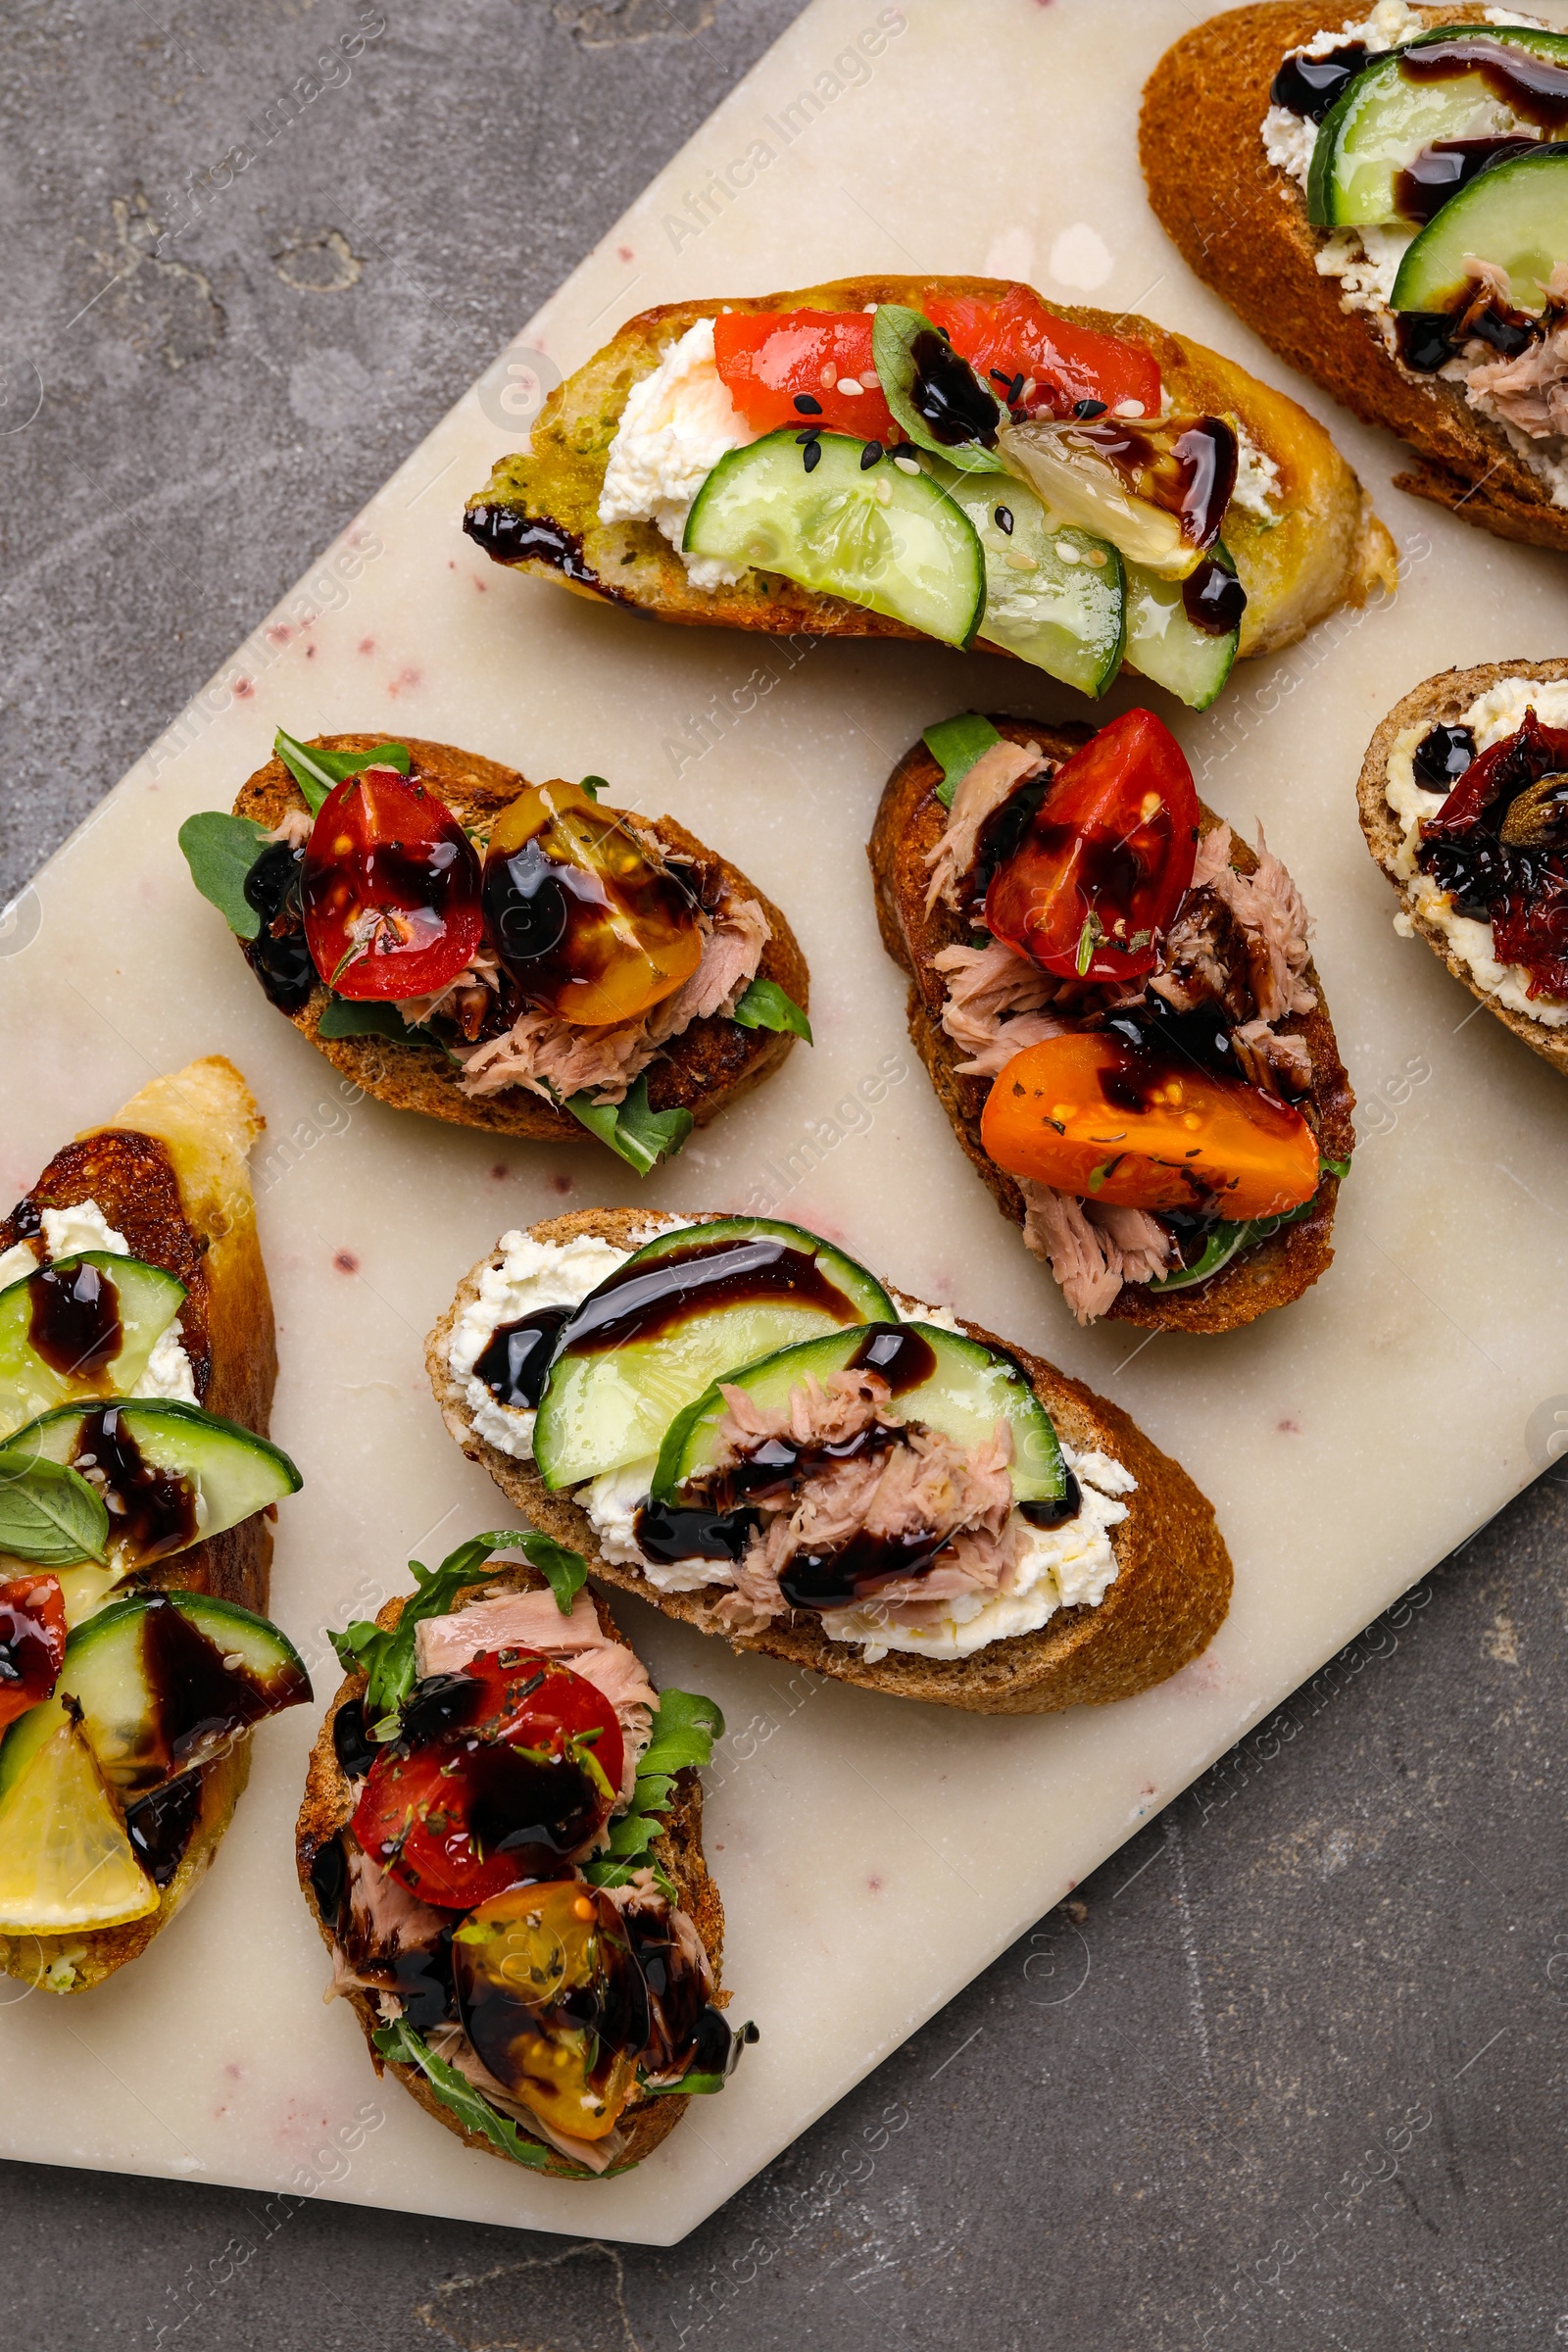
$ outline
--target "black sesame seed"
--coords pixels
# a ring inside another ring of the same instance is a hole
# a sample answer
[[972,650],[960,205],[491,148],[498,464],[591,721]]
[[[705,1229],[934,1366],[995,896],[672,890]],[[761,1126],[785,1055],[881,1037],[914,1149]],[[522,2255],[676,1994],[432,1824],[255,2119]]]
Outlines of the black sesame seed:
[[821,453],[819,442],[812,438],[807,441],[803,454],[805,471],[809,473],[820,461]]
[[1082,399],[1074,404],[1074,416],[1081,420],[1086,420],[1104,415],[1107,409],[1107,403],[1092,399]]
[[1005,388],[1019,379],[1010,376],[1004,371],[994,368],[989,370],[989,374],[992,380]]
[[1004,533],[1010,536],[1013,532],[1014,520],[1012,514],[1004,505],[998,505],[993,515],[997,525]]
[[864,446],[859,463],[861,471],[868,470],[879,462],[883,454],[882,446],[879,442],[871,441]]
[[807,444],[814,442],[818,437],[823,428],[818,425],[808,427],[796,436],[798,444]]
[[1007,394],[1007,403],[1010,408],[1021,404],[1024,385],[1027,379],[1021,370],[1011,380]]
[[800,414],[811,416],[819,416],[823,413],[820,401],[808,394],[799,394],[794,397],[794,405]]

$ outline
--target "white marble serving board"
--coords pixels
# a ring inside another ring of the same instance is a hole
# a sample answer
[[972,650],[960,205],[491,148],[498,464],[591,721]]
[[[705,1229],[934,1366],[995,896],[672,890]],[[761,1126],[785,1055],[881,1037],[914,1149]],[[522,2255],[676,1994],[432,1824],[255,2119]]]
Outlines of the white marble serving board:
[[[1352,788],[1367,737],[1394,699],[1448,663],[1562,652],[1562,570],[1548,556],[1504,546],[1388,487],[1398,454],[1283,370],[1178,262],[1144,205],[1134,144],[1141,81],[1200,8],[1159,0],[817,0],[560,292],[471,393],[48,867],[0,928],[1,1185],[15,1198],[60,1142],[159,1072],[216,1049],[245,1069],[270,1118],[258,1185],[283,1363],[273,1429],[307,1478],[279,1521],[272,1603],[327,1696],[337,1679],[323,1632],[399,1589],[410,1552],[428,1560],[506,1514],[444,1435],[421,1370],[421,1337],[502,1228],[595,1203],[775,1208],[838,1238],[898,1283],[1040,1349],[1130,1408],[1213,1497],[1238,1569],[1232,1615],[1204,1658],[1138,1702],[1041,1720],[986,1721],[789,1676],[625,1604],[626,1625],[662,1677],[713,1692],[732,1726],[710,1800],[708,1843],[729,1915],[725,1976],[763,2036],[722,2098],[702,2103],[640,2172],[595,2186],[545,2181],[462,2147],[372,2073],[349,2011],[322,2005],[324,1956],[293,1884],[292,1827],[317,1709],[261,1730],[251,1787],[207,1886],[142,1962],[82,2000],[0,1992],[4,2154],[663,2244],[679,2239],[1337,1648],[1535,1475],[1567,1379],[1568,1186],[1562,1084],[1391,925],[1392,896],[1361,846]],[[518,435],[509,418],[530,353],[569,370],[630,312],[668,298],[760,292],[873,269],[992,271],[1190,328],[1329,416],[1406,554],[1399,599],[1241,673],[1215,711],[1172,718],[1209,801],[1246,828],[1261,817],[1318,914],[1317,952],[1363,1111],[1331,1274],[1299,1304],[1221,1342],[1078,1330],[969,1170],[906,1045],[903,981],[880,953],[861,850],[884,775],[924,725],[964,706],[1082,715],[1082,707],[1026,667],[916,646],[781,643],[645,623],[494,569],[459,533],[462,501]],[[422,1122],[360,1101],[266,1004],[215,914],[190,892],[174,834],[188,811],[227,805],[279,725],[446,738],[541,775],[603,772],[618,798],[680,816],[786,906],[812,963],[816,1044],[644,1188],[596,1147],[544,1151]]]

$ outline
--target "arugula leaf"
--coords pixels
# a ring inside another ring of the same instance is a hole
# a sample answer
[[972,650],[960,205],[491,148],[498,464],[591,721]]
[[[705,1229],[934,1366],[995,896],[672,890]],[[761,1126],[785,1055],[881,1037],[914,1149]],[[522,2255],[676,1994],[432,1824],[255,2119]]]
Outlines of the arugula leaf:
[[244,898],[244,883],[261,851],[267,829],[254,819],[214,811],[203,811],[186,818],[176,836],[196,888],[222,914],[232,932],[244,941],[258,937],[261,917]]
[[[716,1703],[705,1696],[671,1689],[662,1691],[653,1720],[651,1743],[638,1765],[631,1807],[610,1825],[608,1853],[583,1866],[583,1874],[593,1885],[614,1886],[626,1883],[637,1869],[645,1866],[650,1849],[663,1828],[677,1773],[682,1768],[701,1768],[710,1764],[714,1740],[723,1735],[724,1719]],[[656,1880],[672,1900],[676,1892],[665,1876],[655,1867]]]
[[741,1027],[781,1032],[788,1031],[805,1039],[809,1044],[813,1042],[809,1021],[805,1011],[777,982],[756,977],[734,1005],[732,1017]]
[[353,1000],[333,996],[323,1009],[318,1027],[318,1035],[332,1040],[378,1036],[418,1047],[435,1047],[440,1042],[431,1035],[409,1027],[390,1002],[370,1000]]
[[406,776],[411,770],[411,754],[404,745],[385,743],[368,752],[334,752],[305,745],[279,728],[274,739],[273,750],[295,779],[313,813],[318,812],[334,785],[371,765],[392,767]]
[[89,1559],[104,1563],[109,1530],[109,1513],[97,1490],[75,1470],[20,1448],[0,1449],[0,1551],[43,1567],[65,1567]]
[[945,772],[943,781],[936,789],[936,796],[943,806],[951,808],[958,784],[983,754],[1003,739],[987,719],[977,713],[965,712],[923,730],[922,740]]
[[[1002,466],[996,451],[973,440],[955,445],[937,439],[929,423],[915,406],[912,398],[917,369],[914,354],[915,340],[925,333],[949,341],[925,315],[898,304],[882,304],[873,318],[873,361],[890,412],[916,448],[931,452],[960,471],[996,472]],[[976,388],[988,394],[997,421],[1006,421],[994,393],[975,376]],[[967,366],[954,353],[955,365]]]
[[522,1539],[519,1547],[531,1564],[544,1574],[562,1614],[570,1615],[577,1593],[586,1583],[588,1572],[586,1561],[582,1555],[542,1533],[532,1532]]
[[649,1107],[647,1078],[640,1077],[619,1105],[596,1104],[586,1090],[564,1100],[563,1107],[641,1175],[646,1175],[662,1160],[673,1155],[685,1142],[694,1124],[691,1112],[679,1108],[657,1114]]
[[544,2144],[524,2136],[515,2124],[499,2112],[462,2074],[436,2055],[425,2040],[402,2018],[390,2027],[377,2028],[372,2034],[373,2045],[383,2058],[416,2067],[426,2078],[437,2100],[466,2126],[484,2134],[501,2153],[531,2169],[550,2169],[552,2154]]
[[602,776],[590,774],[580,779],[580,789],[597,803],[601,794],[609,789],[608,780]]

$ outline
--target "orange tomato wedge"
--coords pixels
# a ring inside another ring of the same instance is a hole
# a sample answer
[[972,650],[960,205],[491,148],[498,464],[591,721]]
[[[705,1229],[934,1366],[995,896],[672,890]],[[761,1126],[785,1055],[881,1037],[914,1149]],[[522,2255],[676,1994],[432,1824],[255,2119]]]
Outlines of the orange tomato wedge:
[[991,1089],[982,1116],[982,1141],[992,1161],[1014,1175],[1039,1180],[1063,1193],[1149,1210],[1212,1210],[1229,1222],[1283,1214],[1306,1201],[1318,1188],[1317,1139],[1298,1110],[1256,1088],[1210,1073],[1178,1054],[1136,1049],[1105,1033],[1079,1031],[1028,1047],[1004,1067]]

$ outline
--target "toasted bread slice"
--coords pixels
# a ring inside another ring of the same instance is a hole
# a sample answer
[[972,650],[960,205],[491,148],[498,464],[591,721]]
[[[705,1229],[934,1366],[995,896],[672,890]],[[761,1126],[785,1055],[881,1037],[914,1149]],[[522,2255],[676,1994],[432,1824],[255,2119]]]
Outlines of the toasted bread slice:
[[[1158,1450],[1125,1412],[1045,1362],[965,1322],[968,1336],[993,1347],[1005,1345],[1032,1384],[1060,1435],[1081,1452],[1103,1447],[1139,1481],[1126,1519],[1111,1532],[1118,1573],[1100,1605],[1065,1607],[1036,1632],[995,1642],[966,1660],[948,1661],[893,1651],[869,1665],[858,1646],[829,1640],[815,1614],[800,1611],[752,1636],[721,1635],[738,1650],[753,1650],[883,1693],[990,1714],[1039,1713],[1125,1698],[1169,1677],[1205,1647],[1227,1613],[1232,1584],[1232,1565],[1209,1503],[1181,1466]],[[503,1453],[480,1437],[448,1361],[449,1338],[494,1255],[473,1267],[427,1343],[426,1366],[447,1426],[466,1456],[486,1469],[502,1492],[532,1523],[586,1556],[594,1574],[704,1632],[720,1632],[711,1615],[717,1592],[661,1592],[632,1568],[603,1559],[589,1516],[566,1494],[551,1493],[533,1465]],[[628,1250],[637,1247],[647,1222],[636,1210],[601,1209],[568,1214],[529,1228],[535,1241],[563,1243],[588,1233]]]
[[[1152,208],[1187,262],[1273,350],[1368,422],[1394,431],[1420,455],[1422,465],[1396,477],[1396,487],[1446,507],[1502,538],[1568,551],[1568,509],[1552,505],[1549,488],[1516,453],[1501,427],[1469,407],[1462,385],[1402,374],[1366,315],[1342,311],[1339,280],[1318,274],[1314,260],[1326,233],[1311,226],[1299,185],[1266,159],[1260,135],[1274,77],[1287,53],[1355,13],[1318,0],[1263,0],[1211,18],[1187,32],[1165,53],[1145,88],[1140,148]],[[1446,4],[1419,10],[1428,26],[1482,23],[1484,8]]]
[[[534,1141],[582,1143],[587,1131],[568,1113],[520,1086],[478,1098],[463,1094],[460,1071],[442,1051],[376,1037],[334,1039],[320,1037],[318,1027],[330,997],[319,982],[302,1010],[287,1016],[342,1073],[383,1102],[444,1120]],[[686,1109],[701,1127],[782,1064],[796,1039],[791,1033],[743,1028],[732,1019],[715,1016],[693,1022],[647,1069],[649,1103],[654,1112]],[[720,886],[760,904],[771,930],[757,976],[776,982],[805,1010],[808,1004],[809,976],[805,956],[783,912],[739,869],[697,840],[672,818],[638,819],[667,852],[691,861],[699,889]],[[496,762],[443,744],[404,737],[419,772],[464,823],[490,821],[527,787],[528,778]],[[233,810],[270,827],[308,805],[281,759],[274,757],[245,783]],[[370,751],[386,740],[385,735],[338,734],[312,738],[315,747],[338,751]]]
[[[88,1131],[58,1152],[27,1196],[0,1224],[0,1252],[36,1229],[38,1212],[94,1200],[136,1256],[170,1271],[187,1286],[180,1320],[199,1400],[208,1409],[266,1436],[277,1369],[271,1302],[258,1238],[247,1157],[266,1124],[240,1073],[225,1057],[209,1056],[149,1084],[105,1127]],[[250,1769],[249,1741],[243,1740],[202,1771],[201,1810],[180,1863],[154,1912],[119,1927],[44,1937],[0,1935],[0,1971],[56,1990],[84,1991],[138,1956],[176,1913],[213,1861]],[[266,1614],[271,1547],[270,1519],[259,1515],[125,1582],[123,1590],[197,1590]]]
[[[884,790],[868,847],[883,945],[911,980],[907,1004],[908,1030],[959,1143],[994,1196],[1002,1214],[1022,1229],[1026,1209],[1017,1182],[988,1156],[981,1138],[981,1114],[992,1081],[959,1074],[961,1055],[940,1023],[947,987],[933,960],[948,946],[969,942],[969,926],[947,906],[924,907],[930,872],[924,859],[942,836],[948,813],[934,793],[943,771],[922,742],[905,756]],[[1328,1268],[1339,1178],[1328,1174],[1310,1215],[1281,1230],[1201,1284],[1164,1296],[1136,1283],[1126,1283],[1107,1314],[1145,1327],[1209,1334],[1226,1332],[1302,1295]],[[1319,974],[1309,961],[1304,976],[1319,998],[1314,1013],[1287,1017],[1278,1028],[1305,1038],[1313,1060],[1313,1088],[1307,1104],[1325,1159],[1344,1160],[1353,1151],[1353,1095],[1340,1055]],[[1090,729],[1072,725],[1051,726],[994,714],[991,723],[1008,740],[1035,748],[1047,758],[1062,761],[1090,736]],[[1256,869],[1256,857],[1244,841],[1233,837],[1231,864],[1245,873]],[[1200,803],[1202,830],[1221,821]]]
[[[712,1971],[714,2004],[723,2005],[729,1996],[720,1989],[724,1920],[721,1901],[702,1849],[702,1783],[695,1769],[677,1773],[665,1829],[652,1849],[658,1865],[676,1887],[679,1906],[693,1919]],[[339,1709],[365,1692],[366,1676],[356,1673],[340,1686],[313,1749],[296,1835],[297,1869],[306,1903],[330,1953],[334,1947],[334,1934],[321,1915],[311,1873],[317,1855],[350,1821],[354,1808],[354,1790],[337,1758],[333,1730]],[[620,2123],[629,2144],[616,2172],[642,2160],[666,2136],[690,2103],[687,2096],[669,2092],[628,2103]],[[468,2146],[494,2156],[501,2153],[486,2136],[471,2130],[438,2100],[425,2076],[416,2068],[392,2060],[390,2069],[423,2109]],[[373,1993],[355,1988],[345,1993],[362,2027],[377,2075],[387,2066],[370,2037],[383,2023]],[[488,1585],[522,1590],[540,1589],[545,1580],[527,1564],[498,1563]],[[543,2141],[550,2173],[577,2180],[594,2177]],[[405,1602],[400,1595],[384,1604],[375,1621],[385,1629],[397,1625]],[[603,1630],[624,1641],[601,1595],[593,1596]]]
[[[600,523],[598,515],[608,455],[630,388],[698,320],[726,309],[747,314],[800,308],[858,310],[875,303],[909,303],[936,284],[945,296],[1000,301],[1010,281],[965,276],[877,276],[843,280],[794,292],[665,305],[636,316],[590,361],[552,393],[532,430],[530,450],[499,460],[489,485],[469,500],[469,511],[494,506],[543,520],[560,551],[514,560],[514,567],[672,621],[788,634],[919,638],[922,633],[897,620],[759,570],[712,594],[693,588],[678,556],[652,522]],[[1060,317],[1082,326],[1145,343],[1157,359],[1169,402],[1180,412],[1233,414],[1252,441],[1280,468],[1280,516],[1272,527],[1233,504],[1225,519],[1225,536],[1250,601],[1239,647],[1244,657],[1288,646],[1345,602],[1361,605],[1374,584],[1392,591],[1397,582],[1395,545],[1326,432],[1297,405],[1204,347],[1138,316],[1051,305]]]
[[1568,680],[1568,658],[1537,662],[1518,661],[1450,670],[1428,679],[1399,702],[1380,725],[1368,749],[1357,786],[1360,820],[1370,851],[1400,899],[1403,911],[1414,928],[1470,993],[1499,1021],[1554,1067],[1568,1073],[1568,1029],[1550,1027],[1503,1004],[1475,977],[1437,925],[1421,914],[1396,863],[1403,836],[1402,826],[1386,799],[1389,758],[1397,739],[1408,728],[1457,722],[1482,694],[1505,679],[1522,677],[1544,683]]

